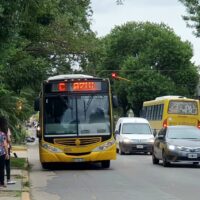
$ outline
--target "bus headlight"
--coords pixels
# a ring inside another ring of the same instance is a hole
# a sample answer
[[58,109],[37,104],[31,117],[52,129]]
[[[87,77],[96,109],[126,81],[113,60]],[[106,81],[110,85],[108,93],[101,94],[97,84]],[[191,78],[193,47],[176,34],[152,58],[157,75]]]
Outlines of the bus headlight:
[[59,153],[63,152],[61,149],[57,148],[46,143],[43,143],[42,146],[43,148],[54,153]]
[[97,147],[95,149],[94,148],[92,152],[95,152],[104,151],[111,147],[114,143],[115,145],[115,140],[114,139],[107,142],[102,145]]

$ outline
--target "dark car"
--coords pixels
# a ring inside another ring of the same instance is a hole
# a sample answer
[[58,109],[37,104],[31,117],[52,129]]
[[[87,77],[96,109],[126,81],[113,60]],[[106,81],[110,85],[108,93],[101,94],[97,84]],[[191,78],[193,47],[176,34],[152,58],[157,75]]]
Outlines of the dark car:
[[155,138],[153,146],[152,159],[153,164],[158,164],[160,159],[161,160],[163,161],[163,166],[165,167],[169,166],[172,162],[186,162],[194,164],[198,164],[200,161],[200,129],[194,126],[169,126],[160,130]]

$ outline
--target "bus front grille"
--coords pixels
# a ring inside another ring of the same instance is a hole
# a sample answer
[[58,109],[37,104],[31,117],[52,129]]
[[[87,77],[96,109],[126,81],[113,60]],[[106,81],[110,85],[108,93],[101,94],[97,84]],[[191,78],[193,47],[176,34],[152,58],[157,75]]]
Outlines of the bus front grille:
[[64,145],[69,146],[81,146],[93,144],[100,143],[101,141],[101,137],[95,137],[91,138],[72,138],[58,139],[54,139],[54,144]]

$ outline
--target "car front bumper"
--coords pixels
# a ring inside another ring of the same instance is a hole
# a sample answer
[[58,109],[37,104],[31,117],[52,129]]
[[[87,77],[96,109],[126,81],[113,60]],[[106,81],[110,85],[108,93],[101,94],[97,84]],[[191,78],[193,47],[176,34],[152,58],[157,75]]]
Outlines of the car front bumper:
[[167,161],[172,162],[192,162],[190,163],[195,162],[200,162],[200,152],[192,152],[176,151],[169,151],[166,153],[166,157]]
[[151,143],[137,143],[139,144],[135,143],[137,144],[133,143],[135,144],[129,143],[131,144],[127,143],[129,144],[125,143],[121,143],[120,145],[119,143],[122,152],[127,153],[139,153],[141,152],[148,153],[148,152],[152,153],[152,148],[153,144]]

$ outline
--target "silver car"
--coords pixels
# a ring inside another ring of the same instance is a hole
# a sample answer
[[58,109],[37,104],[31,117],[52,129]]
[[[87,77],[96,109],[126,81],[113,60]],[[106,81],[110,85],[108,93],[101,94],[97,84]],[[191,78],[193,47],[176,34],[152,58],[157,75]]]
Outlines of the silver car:
[[155,139],[153,147],[152,160],[153,164],[158,164],[160,159],[163,161],[163,166],[166,167],[175,162],[191,163],[197,165],[200,161],[200,129],[194,126],[185,126],[179,125],[181,126],[169,126],[160,130],[158,134]]

